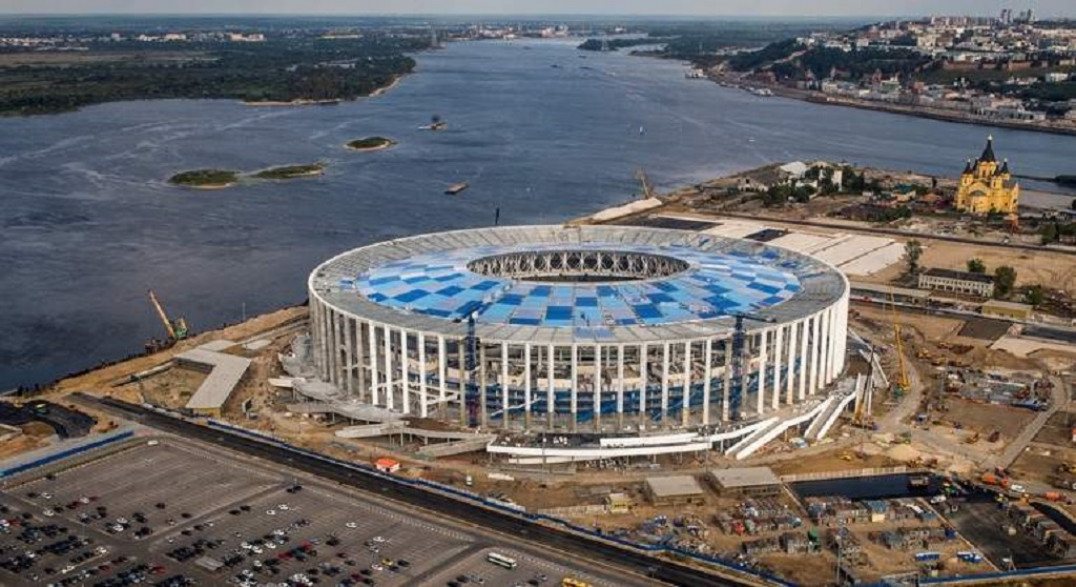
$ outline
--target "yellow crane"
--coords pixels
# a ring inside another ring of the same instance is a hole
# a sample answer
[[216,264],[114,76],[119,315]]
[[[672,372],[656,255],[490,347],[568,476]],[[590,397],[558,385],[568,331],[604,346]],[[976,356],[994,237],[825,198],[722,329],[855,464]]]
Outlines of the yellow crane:
[[903,347],[900,324],[894,296],[893,289],[890,288],[889,294],[892,317],[895,345],[898,361],[899,369],[897,385],[902,394],[908,389],[909,385],[903,351]]
[[188,328],[184,318],[180,317],[174,321],[170,320],[165,311],[152,290],[149,290],[148,295],[151,302],[165,328],[168,333],[170,341],[174,342],[186,338],[188,334]]
[[643,190],[642,199],[649,199],[654,197],[654,192],[653,187],[648,178],[645,172],[641,167],[635,171],[635,178],[641,183]]

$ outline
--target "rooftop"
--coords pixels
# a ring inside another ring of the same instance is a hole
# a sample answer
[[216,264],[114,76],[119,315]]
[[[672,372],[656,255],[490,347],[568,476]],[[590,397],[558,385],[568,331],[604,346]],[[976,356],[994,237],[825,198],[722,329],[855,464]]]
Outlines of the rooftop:
[[721,487],[726,489],[772,485],[776,485],[781,482],[774,472],[768,467],[752,467],[746,468],[714,469],[710,471],[710,475]]
[[923,272],[923,275],[957,280],[970,281],[981,283],[994,283],[994,277],[985,274],[938,268],[930,268]]
[[480,338],[518,342],[565,343],[581,340],[631,342],[716,335],[731,331],[736,312],[754,312],[783,323],[820,310],[835,302],[848,289],[844,277],[825,261],[757,242],[682,230],[621,226],[530,226],[475,229],[424,235],[375,244],[344,253],[318,267],[310,277],[311,292],[329,304],[363,318],[453,337],[465,335],[467,317],[474,316]]
[[646,483],[652,495],[659,497],[670,497],[702,494],[702,489],[694,477],[687,475],[682,476],[650,477],[646,479]]

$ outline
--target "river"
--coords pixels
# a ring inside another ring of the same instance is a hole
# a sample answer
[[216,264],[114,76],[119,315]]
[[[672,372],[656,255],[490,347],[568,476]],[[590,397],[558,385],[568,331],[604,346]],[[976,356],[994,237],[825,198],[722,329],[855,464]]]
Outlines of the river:
[[[283,108],[251,107],[230,101],[150,101],[105,104],[62,115],[0,119],[0,326],[0,389],[43,381],[142,349],[144,341],[163,334],[145,295],[153,287],[168,310],[201,331],[304,299],[307,273],[321,260],[348,248],[402,235],[491,224],[498,206],[502,223],[556,223],[630,198],[638,189],[632,177],[635,168],[644,168],[659,188],[669,188],[776,161],[819,158],[953,176],[959,173],[967,157],[977,155],[987,134],[994,134],[999,157],[1008,157],[1015,172],[1043,177],[1071,172],[1076,138],[957,124],[752,95],[684,77],[684,64],[625,55],[578,52],[573,41],[464,42],[418,56],[418,70],[381,96],[335,106]],[[224,191],[189,191],[168,186],[164,180],[176,171],[205,167],[257,170],[268,166],[321,160],[330,164],[326,176],[283,183],[246,183]],[[385,135],[400,142],[394,149],[370,153],[348,152],[343,143],[366,135]],[[417,130],[436,112],[450,124],[448,131],[434,133]],[[444,196],[444,187],[460,180],[472,184],[461,196]]]

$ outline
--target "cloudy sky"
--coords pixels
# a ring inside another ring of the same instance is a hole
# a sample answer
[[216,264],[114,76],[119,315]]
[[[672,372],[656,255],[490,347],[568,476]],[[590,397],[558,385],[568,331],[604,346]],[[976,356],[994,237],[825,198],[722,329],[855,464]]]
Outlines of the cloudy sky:
[[529,1],[491,0],[184,0],[180,2],[175,0],[0,0],[0,13],[16,14],[151,13],[176,14],[207,13],[254,14],[567,14],[745,16],[832,16],[960,14],[994,15],[1003,7],[1010,7],[1017,11],[1030,7],[1043,16],[1076,16],[1076,2],[1072,0],[1017,0],[1016,4],[991,0],[620,0],[533,0]]

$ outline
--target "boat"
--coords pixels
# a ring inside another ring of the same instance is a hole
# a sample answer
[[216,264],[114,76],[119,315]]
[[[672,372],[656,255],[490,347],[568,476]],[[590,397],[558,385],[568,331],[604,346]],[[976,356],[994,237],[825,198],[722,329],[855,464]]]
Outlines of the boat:
[[444,192],[447,195],[455,195],[467,189],[470,185],[466,182],[461,182],[450,185]]
[[907,484],[909,488],[922,488],[929,487],[930,481],[929,475],[915,475],[908,477]]
[[705,79],[706,76],[704,71],[698,68],[694,68],[685,73],[685,77],[688,79]]

